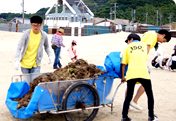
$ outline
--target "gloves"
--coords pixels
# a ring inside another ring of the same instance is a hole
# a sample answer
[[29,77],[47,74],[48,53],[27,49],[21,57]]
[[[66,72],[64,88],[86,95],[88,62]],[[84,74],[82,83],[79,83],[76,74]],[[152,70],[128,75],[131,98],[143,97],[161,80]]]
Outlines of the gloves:
[[49,64],[53,63],[54,61],[52,54],[51,56],[50,54],[49,59],[50,63]]
[[15,61],[14,66],[15,70],[18,70],[20,66],[20,62],[19,61]]

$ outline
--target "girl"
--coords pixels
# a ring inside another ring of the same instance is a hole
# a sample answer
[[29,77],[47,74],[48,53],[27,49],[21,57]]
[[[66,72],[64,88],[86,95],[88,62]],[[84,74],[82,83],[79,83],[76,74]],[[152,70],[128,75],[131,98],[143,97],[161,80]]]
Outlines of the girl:
[[74,40],[73,40],[71,45],[67,51],[69,51],[69,56],[72,61],[72,62],[76,62],[74,61],[77,60],[76,49],[77,42]]

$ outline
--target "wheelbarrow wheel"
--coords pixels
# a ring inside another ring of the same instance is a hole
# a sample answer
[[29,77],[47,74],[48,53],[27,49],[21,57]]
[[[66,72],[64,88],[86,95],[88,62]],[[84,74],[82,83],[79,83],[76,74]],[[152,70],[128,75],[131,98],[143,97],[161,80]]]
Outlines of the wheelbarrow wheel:
[[[97,91],[90,83],[84,82],[77,82],[68,87],[63,96],[62,103],[62,110],[66,111],[78,109],[82,109],[81,110],[72,112],[64,113],[66,120],[71,121],[92,121],[95,117],[97,114],[99,109],[97,108],[91,109],[91,107],[95,107],[100,105],[100,101],[98,92]],[[85,109],[88,108],[90,109]]]

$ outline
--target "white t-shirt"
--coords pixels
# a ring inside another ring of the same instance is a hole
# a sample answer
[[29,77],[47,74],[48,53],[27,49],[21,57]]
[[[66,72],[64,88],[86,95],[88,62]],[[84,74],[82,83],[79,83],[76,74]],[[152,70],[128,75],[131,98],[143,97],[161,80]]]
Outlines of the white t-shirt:
[[156,52],[155,51],[155,56],[163,56],[163,53],[161,44],[159,42],[158,47],[158,48]]
[[172,65],[172,61],[176,61],[176,56],[172,56],[169,60],[168,62],[168,66],[171,66]]
[[164,58],[163,56],[159,56],[156,60],[157,64],[158,62],[161,68],[162,66],[162,62]]
[[[75,57],[76,53],[72,52],[75,51],[77,49],[76,46],[71,46],[68,48],[69,54],[70,59],[71,58]],[[73,48],[73,49],[72,50],[72,48]]]

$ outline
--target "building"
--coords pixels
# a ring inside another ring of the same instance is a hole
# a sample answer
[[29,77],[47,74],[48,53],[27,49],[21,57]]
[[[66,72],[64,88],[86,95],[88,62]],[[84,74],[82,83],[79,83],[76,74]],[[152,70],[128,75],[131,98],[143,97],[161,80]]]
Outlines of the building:
[[[43,24],[47,25],[52,28],[67,27],[83,27],[85,25],[92,25],[93,23],[94,14],[90,11],[90,9],[86,6],[82,0],[57,0],[57,3],[50,7],[46,13],[45,16],[45,23]],[[60,13],[58,13],[58,6],[62,6],[62,12]],[[53,13],[49,14],[53,7],[55,7],[55,13]]]
[[0,21],[6,21],[6,19],[2,18],[0,18]]
[[2,29],[6,31],[18,32],[22,32],[26,30],[31,28],[30,19],[25,19],[24,17],[24,25],[23,22],[23,18],[15,17],[6,24],[7,28],[6,29]]
[[110,27],[114,26],[114,28],[113,28],[115,32],[120,31],[125,27],[129,25],[130,25],[129,20],[121,19],[117,19],[113,20],[104,18],[94,18],[94,24],[92,25],[97,26],[110,26],[108,27],[112,26]]
[[[15,17],[13,19],[8,22],[8,23],[17,24],[18,23],[19,24],[23,24],[23,18]],[[24,17],[24,24],[30,24],[30,19],[25,19]]]

